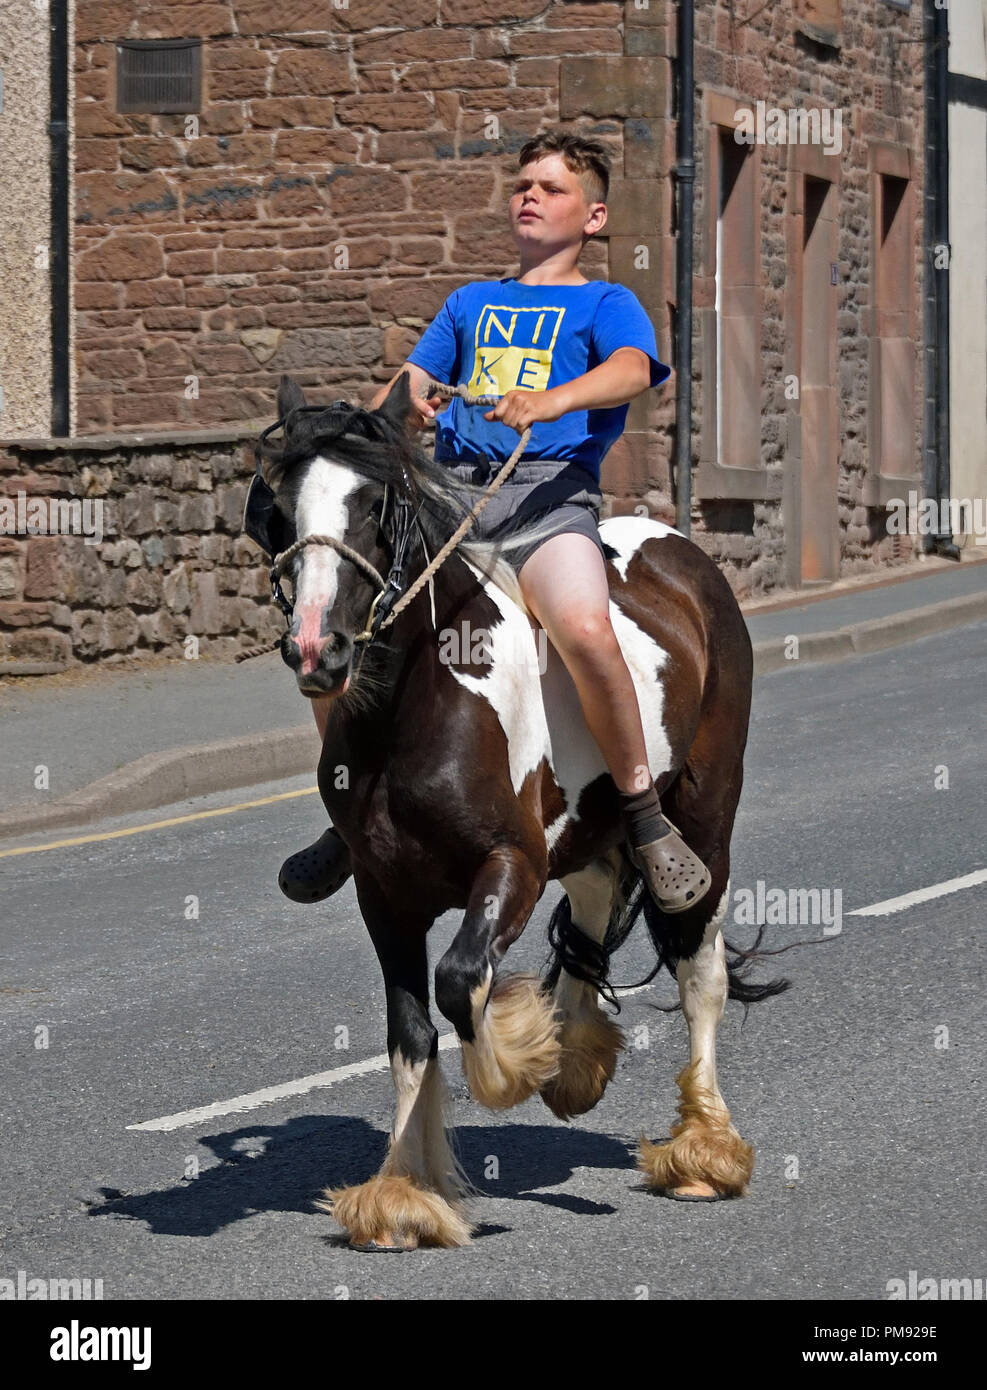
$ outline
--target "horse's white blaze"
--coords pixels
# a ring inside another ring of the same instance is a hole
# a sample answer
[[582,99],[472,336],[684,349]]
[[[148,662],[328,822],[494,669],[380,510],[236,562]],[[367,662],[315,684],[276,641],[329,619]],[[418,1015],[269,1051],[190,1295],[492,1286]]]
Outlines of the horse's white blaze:
[[[362,482],[360,476],[344,465],[320,455],[312,461],[299,491],[296,509],[296,530],[299,538],[315,534],[326,534],[342,541],[349,522],[349,499]],[[302,552],[298,585],[293,606],[301,613],[307,606],[316,605],[320,611],[335,602],[341,556],[330,546],[310,546]]]
[[[527,616],[506,595],[470,566],[501,614],[502,622],[491,631],[486,674],[478,677],[451,671],[459,683],[491,704],[506,735],[512,785],[518,794],[527,776],[546,760],[564,797],[567,810],[546,827],[546,840],[551,850],[574,814],[582,790],[608,770],[601,752],[585,723],[576,687],[555,648],[545,641],[546,671],[538,673],[536,636]],[[658,676],[668,660],[668,653],[611,602],[609,616],[637,692],[651,776],[656,778],[671,766],[671,750],[663,720],[664,688]],[[605,539],[619,551],[619,561],[625,572],[633,552],[648,538],[661,538],[672,529],[644,518],[620,518],[605,522]]]
[[670,535],[682,536],[682,533],[664,523],[647,517],[635,516],[610,517],[600,524],[600,534],[603,539],[619,551],[621,555],[611,560],[622,579],[626,580],[627,567],[631,558],[638,548],[649,538],[660,539]]

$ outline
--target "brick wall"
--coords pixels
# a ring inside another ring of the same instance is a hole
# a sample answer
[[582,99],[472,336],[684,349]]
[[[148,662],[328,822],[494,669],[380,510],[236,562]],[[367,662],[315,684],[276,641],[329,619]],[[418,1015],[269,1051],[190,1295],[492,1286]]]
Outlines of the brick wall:
[[[511,274],[516,264],[506,218],[505,180],[513,175],[513,155],[528,136],[558,117],[559,68],[565,55],[620,54],[622,4],[518,2],[505,26],[503,7],[486,0],[361,0],[336,10],[329,0],[160,5],[159,0],[89,0],[77,14],[77,212],[75,264],[78,328],[77,433],[160,425],[213,426],[268,414],[278,373],[293,370],[306,386],[366,395],[399,364],[448,293],[465,280]],[[196,136],[189,139],[184,115],[120,115],[114,109],[115,38],[203,37],[203,103]],[[586,257],[587,274],[606,275],[605,246]],[[620,163],[620,122],[608,122],[605,131]],[[490,117],[499,122],[499,138],[490,139]]]

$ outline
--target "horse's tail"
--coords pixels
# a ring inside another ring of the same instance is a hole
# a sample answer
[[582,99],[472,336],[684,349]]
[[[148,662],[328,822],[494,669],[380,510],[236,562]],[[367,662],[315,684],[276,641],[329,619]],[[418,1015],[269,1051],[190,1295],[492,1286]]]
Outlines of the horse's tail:
[[[577,928],[572,920],[568,896],[564,894],[555,907],[547,929],[551,954],[545,986],[553,989],[563,968],[570,974],[591,984],[620,1012],[617,988],[637,988],[651,982],[665,966],[674,978],[676,965],[683,955],[677,918],[662,912],[652,898],[639,869],[621,851],[621,865],[617,877],[608,926],[602,943],[597,944]],[[752,948],[740,949],[725,939],[729,997],[748,1005],[784,992],[791,984],[785,977],[765,982],[751,982],[747,977],[758,961],[777,952],[760,950],[764,927],[760,928]],[[628,986],[615,986],[610,978],[610,958],[623,945],[642,914],[656,954],[656,965],[644,979]],[[668,1011],[680,1008],[677,1002]]]

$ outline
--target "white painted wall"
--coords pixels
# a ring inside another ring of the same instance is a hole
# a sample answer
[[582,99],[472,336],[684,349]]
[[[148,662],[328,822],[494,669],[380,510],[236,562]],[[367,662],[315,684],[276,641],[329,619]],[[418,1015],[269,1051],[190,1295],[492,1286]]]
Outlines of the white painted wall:
[[[950,419],[951,495],[955,498],[987,498],[987,112],[952,102],[949,114],[950,178],[950,241],[952,250],[950,276]],[[949,0],[950,71],[987,79],[987,0]]]

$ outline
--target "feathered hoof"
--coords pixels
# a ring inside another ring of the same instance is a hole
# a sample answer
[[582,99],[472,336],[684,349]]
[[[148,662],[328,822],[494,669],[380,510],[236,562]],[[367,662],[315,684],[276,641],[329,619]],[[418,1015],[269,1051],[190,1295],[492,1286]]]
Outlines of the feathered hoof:
[[608,1084],[613,1078],[619,1054],[626,1044],[622,1029],[601,1011],[595,1004],[577,1017],[564,1020],[560,1035],[562,1058],[559,1072],[541,1090],[541,1097],[550,1110],[561,1120],[567,1120],[590,1111],[601,1099]]
[[516,974],[495,978],[486,1006],[478,1014],[474,1041],[462,1043],[463,1066],[471,1094],[479,1104],[492,1109],[506,1109],[515,1106],[541,1090],[559,1070],[562,1052],[552,998],[543,990],[539,976]]
[[754,1151],[727,1122],[721,1125],[689,1123],[675,1127],[669,1143],[656,1145],[641,1137],[637,1166],[646,1176],[649,1186],[677,1200],[692,1201],[712,1201],[744,1196],[753,1169]]
[[409,1176],[375,1176],[362,1185],[340,1189],[328,1189],[314,1205],[330,1214],[349,1236],[351,1247],[360,1251],[387,1252],[409,1251],[421,1246],[453,1248],[470,1244],[471,1228],[462,1213],[437,1193],[422,1187]]
[[672,1128],[669,1143],[654,1145],[642,1136],[637,1166],[644,1172],[650,1186],[667,1196],[686,1201],[710,1201],[743,1196],[753,1171],[754,1151],[731,1126],[729,1113],[720,1098],[699,1082],[700,1064],[694,1060],[676,1078],[680,1093],[679,1107],[680,1123]]

